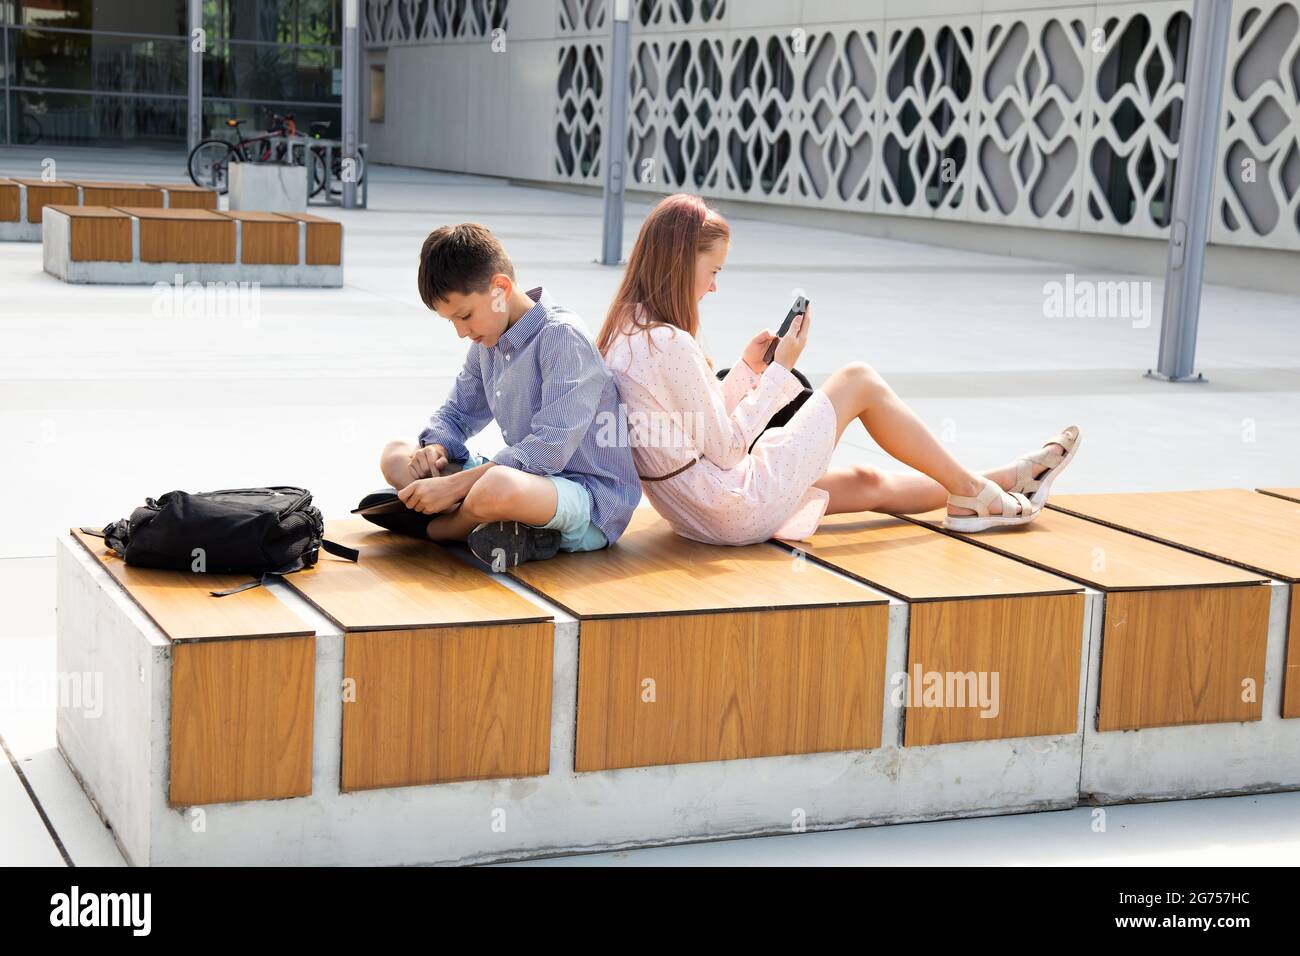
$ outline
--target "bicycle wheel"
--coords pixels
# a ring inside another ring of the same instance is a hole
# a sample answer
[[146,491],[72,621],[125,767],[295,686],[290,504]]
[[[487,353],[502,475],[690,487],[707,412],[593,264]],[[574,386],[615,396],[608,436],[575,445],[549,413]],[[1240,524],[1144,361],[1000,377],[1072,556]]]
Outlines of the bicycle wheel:
[[226,194],[228,187],[228,172],[230,164],[242,161],[242,155],[226,140],[209,139],[200,142],[190,154],[188,162],[189,175],[195,185],[216,190],[220,194]]
[[314,197],[320,193],[324,187],[325,181],[325,165],[323,157],[316,149],[295,144],[293,152],[293,160],[295,165],[306,165],[308,169],[309,183],[309,198]]
[[[333,177],[331,181],[331,196],[341,196],[343,183],[341,174],[342,168],[342,155],[336,152],[334,162]],[[359,152],[356,156],[356,181],[359,186],[364,181],[365,169],[365,159]]]
[[25,145],[37,144],[42,138],[42,129],[40,123],[33,115],[24,112],[20,114],[18,137],[18,143]]

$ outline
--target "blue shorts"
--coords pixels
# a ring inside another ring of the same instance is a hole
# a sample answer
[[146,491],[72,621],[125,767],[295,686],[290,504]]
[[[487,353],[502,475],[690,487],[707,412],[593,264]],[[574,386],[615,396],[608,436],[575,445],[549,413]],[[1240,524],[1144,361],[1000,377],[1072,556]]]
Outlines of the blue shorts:
[[[591,497],[585,487],[569,479],[557,476],[544,476],[555,485],[557,493],[557,506],[555,516],[541,527],[560,531],[560,551],[593,551],[608,546],[607,536],[591,521]],[[472,453],[462,466],[464,470],[486,464],[490,459]]]

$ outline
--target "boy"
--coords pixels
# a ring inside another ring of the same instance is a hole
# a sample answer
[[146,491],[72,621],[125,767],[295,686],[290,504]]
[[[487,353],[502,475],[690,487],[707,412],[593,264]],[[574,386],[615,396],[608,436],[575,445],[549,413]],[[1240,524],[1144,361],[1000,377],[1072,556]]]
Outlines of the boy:
[[[596,442],[600,421],[618,413],[619,399],[614,380],[576,315],[552,302],[542,286],[526,292],[516,284],[513,266],[500,242],[481,224],[440,227],[429,235],[421,249],[418,282],[421,299],[473,344],[446,402],[432,415],[416,444],[393,441],[382,451],[381,470],[410,512],[382,524],[440,540],[466,540],[472,552],[496,570],[567,551],[595,550],[613,543],[623,533],[642,494],[629,446]],[[470,455],[464,442],[496,418],[507,445],[489,459]]]

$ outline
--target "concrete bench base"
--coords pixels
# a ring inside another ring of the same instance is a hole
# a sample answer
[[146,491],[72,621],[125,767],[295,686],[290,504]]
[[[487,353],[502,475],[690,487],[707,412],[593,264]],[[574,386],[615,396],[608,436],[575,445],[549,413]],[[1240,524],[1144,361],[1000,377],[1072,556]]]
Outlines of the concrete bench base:
[[0,221],[0,241],[13,241],[40,242],[42,238],[42,224],[38,223]]
[[[271,585],[275,594],[317,630],[312,783],[310,796],[193,807],[170,807],[167,792],[173,650],[167,639],[92,556],[69,535],[57,541],[58,611],[58,669],[61,674],[102,674],[102,714],[60,705],[57,723],[59,748],[132,864],[463,864],[744,836],[1067,808],[1077,805],[1083,742],[1085,668],[1081,660],[1078,725],[1074,734],[902,747],[902,711],[883,701],[883,746],[870,750],[756,758],[578,773],[574,768],[579,622],[514,584],[508,584],[556,616],[549,772],[541,776],[340,792],[344,634],[285,585]],[[889,607],[887,674],[906,672],[909,606],[896,600]],[[1086,623],[1096,618],[1090,602]]]

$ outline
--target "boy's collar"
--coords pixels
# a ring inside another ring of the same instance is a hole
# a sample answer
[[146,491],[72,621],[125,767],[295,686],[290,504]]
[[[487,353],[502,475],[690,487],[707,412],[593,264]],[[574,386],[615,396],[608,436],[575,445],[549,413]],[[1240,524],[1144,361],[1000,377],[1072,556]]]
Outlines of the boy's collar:
[[542,326],[548,311],[549,298],[541,285],[528,291],[527,295],[535,304],[501,335],[495,347],[506,346],[506,351],[514,351],[526,343]]

